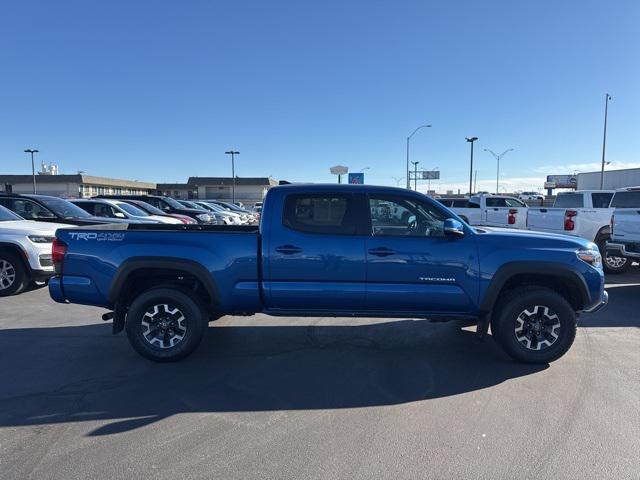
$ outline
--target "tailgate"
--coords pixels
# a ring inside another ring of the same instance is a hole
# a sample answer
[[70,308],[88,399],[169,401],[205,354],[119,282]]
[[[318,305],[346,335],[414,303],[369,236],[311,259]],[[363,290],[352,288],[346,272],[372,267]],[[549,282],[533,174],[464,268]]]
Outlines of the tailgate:
[[617,239],[627,241],[640,242],[640,208],[629,208],[627,209],[616,209],[614,213],[613,234],[613,240]]
[[566,210],[565,208],[529,208],[527,223],[527,229],[550,232],[563,233],[564,231],[565,214]]

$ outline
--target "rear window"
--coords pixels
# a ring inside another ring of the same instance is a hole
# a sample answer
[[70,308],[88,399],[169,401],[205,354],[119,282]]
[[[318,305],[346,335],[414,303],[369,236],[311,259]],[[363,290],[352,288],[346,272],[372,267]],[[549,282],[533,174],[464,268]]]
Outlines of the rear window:
[[556,201],[555,199],[554,207],[563,208],[582,208],[584,205],[583,198],[583,194],[562,194],[557,196]]
[[611,207],[620,208],[640,208],[640,191],[626,191],[624,192],[616,192],[611,203]]
[[357,217],[355,199],[350,195],[329,194],[331,195],[291,195],[287,197],[285,202],[283,223],[286,227],[303,232],[320,234],[351,235],[355,234],[357,230]]
[[592,202],[593,208],[608,208],[610,204],[613,193],[592,193]]

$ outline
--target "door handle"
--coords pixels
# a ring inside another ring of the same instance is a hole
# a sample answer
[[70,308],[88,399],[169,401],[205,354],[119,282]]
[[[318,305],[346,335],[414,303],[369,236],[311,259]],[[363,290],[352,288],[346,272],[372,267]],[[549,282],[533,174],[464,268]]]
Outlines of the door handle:
[[499,209],[496,207],[493,208],[494,211],[498,211]]
[[541,211],[539,212],[543,213],[547,213],[548,210],[545,208],[543,208],[539,210]]
[[395,251],[385,247],[379,247],[377,248],[369,249],[368,252],[369,254],[381,257],[385,257],[388,256],[393,255],[396,253]]
[[288,255],[294,254],[303,252],[302,251],[302,249],[293,245],[281,245],[283,246],[276,247],[275,250],[276,252]]

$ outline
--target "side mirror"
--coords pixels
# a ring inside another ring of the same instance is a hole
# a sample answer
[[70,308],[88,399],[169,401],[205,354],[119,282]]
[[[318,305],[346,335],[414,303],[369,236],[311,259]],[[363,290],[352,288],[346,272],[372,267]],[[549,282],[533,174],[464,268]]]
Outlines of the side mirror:
[[449,218],[444,221],[443,229],[445,237],[456,238],[462,237],[465,235],[464,230],[463,224],[459,221],[453,218]]

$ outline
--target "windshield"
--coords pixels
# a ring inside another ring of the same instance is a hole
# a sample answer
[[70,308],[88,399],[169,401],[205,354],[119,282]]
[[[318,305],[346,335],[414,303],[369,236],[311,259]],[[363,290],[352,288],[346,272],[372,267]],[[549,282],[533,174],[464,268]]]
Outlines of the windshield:
[[64,199],[50,198],[39,198],[39,200],[51,210],[59,216],[65,218],[85,218],[92,216],[84,210],[70,202]]
[[10,221],[23,220],[23,218],[4,207],[0,206],[0,221]]
[[140,201],[133,202],[133,204],[137,206],[139,208],[152,215],[165,215],[165,212],[164,212],[156,207],[148,203]]
[[141,216],[139,217],[149,216],[149,214],[139,208],[127,203],[123,202],[119,202],[115,204],[127,213],[134,216]]
[[162,201],[166,202],[170,206],[175,209],[182,209],[185,207],[184,206],[174,199],[170,197],[162,197]]
[[214,211],[219,212],[226,212],[226,209],[221,206],[218,204],[210,202],[205,202],[207,205],[211,207]]
[[186,207],[188,208],[200,210],[206,210],[205,208],[193,202],[182,200],[178,202],[178,203],[182,204],[182,208]]

